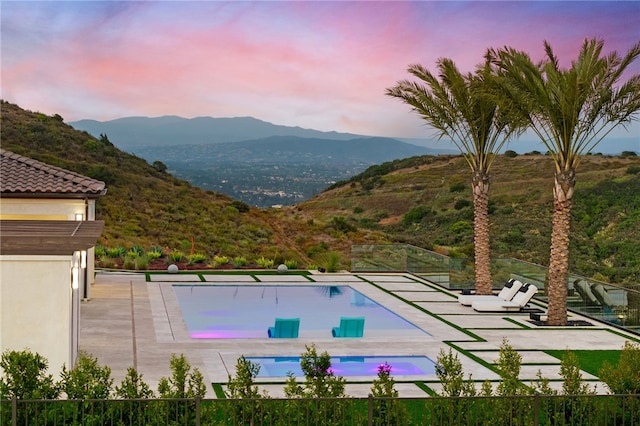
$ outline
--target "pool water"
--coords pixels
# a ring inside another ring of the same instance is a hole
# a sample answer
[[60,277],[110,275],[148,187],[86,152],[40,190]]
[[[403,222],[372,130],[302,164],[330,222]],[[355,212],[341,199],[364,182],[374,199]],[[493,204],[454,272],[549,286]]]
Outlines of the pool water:
[[300,318],[299,338],[331,338],[331,329],[339,325],[341,316],[365,316],[364,337],[383,337],[388,336],[423,337],[429,334],[357,291],[348,286],[287,285],[283,286],[267,285],[196,285],[174,284],[173,287],[191,338],[197,339],[236,338],[268,338],[266,329],[274,325],[275,318]]
[[[435,375],[435,363],[426,356],[349,356],[345,357],[331,357],[332,369],[335,375],[344,377],[355,376],[377,376],[379,367],[386,362],[391,366],[391,376]],[[300,367],[300,357],[246,357],[245,359],[261,366],[257,377],[286,377],[289,371],[296,377],[303,377],[304,375]]]

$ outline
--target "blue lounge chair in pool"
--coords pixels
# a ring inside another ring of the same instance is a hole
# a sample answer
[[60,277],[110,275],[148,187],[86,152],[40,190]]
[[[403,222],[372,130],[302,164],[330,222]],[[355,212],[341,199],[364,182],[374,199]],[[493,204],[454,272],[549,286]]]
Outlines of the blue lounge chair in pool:
[[276,318],[274,327],[268,327],[268,336],[271,338],[298,338],[300,318]]
[[363,335],[365,317],[341,317],[339,327],[333,327],[332,332],[333,337],[362,337]]

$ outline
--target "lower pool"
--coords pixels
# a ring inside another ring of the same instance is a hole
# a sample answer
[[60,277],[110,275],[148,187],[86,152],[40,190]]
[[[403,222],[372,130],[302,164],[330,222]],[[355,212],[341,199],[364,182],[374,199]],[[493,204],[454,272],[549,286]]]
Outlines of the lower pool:
[[[335,375],[344,377],[355,376],[377,376],[379,366],[388,363],[391,368],[391,376],[435,375],[435,363],[426,356],[345,356],[345,357],[331,357],[332,369]],[[257,377],[286,377],[289,371],[296,377],[302,377],[303,373],[300,367],[300,357],[246,357],[245,359],[261,366]]]
[[185,323],[191,338],[197,339],[236,338],[267,338],[267,328],[273,326],[276,317],[287,318],[295,317],[300,318],[299,338],[332,338],[331,329],[339,325],[341,316],[365,316],[364,337],[425,337],[428,333],[349,286],[287,285],[197,285],[173,284],[173,288],[180,306]]

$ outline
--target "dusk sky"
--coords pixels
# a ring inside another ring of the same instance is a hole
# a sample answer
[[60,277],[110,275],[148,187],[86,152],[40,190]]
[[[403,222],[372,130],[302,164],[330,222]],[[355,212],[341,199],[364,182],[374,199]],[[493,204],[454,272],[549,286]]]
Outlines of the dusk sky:
[[[408,64],[419,63],[434,71],[437,58],[450,57],[463,71],[472,71],[488,48],[508,45],[529,52],[534,59],[542,59],[544,39],[550,42],[563,65],[570,65],[585,38],[604,38],[606,52],[626,53],[640,38],[640,1],[602,2],[551,1],[522,2],[482,1],[235,2],[213,1],[181,2],[29,2],[1,1],[1,64],[2,98],[29,110],[61,115],[67,122],[82,119],[108,120],[128,116],[149,116],[176,115],[188,118],[201,116],[224,117],[250,116],[276,124],[378,136],[428,138],[434,135],[407,105],[385,95],[385,89],[406,78]],[[635,139],[640,152],[640,125],[634,123],[629,132],[617,130],[616,134]],[[631,67],[631,73],[640,73],[640,59]]]

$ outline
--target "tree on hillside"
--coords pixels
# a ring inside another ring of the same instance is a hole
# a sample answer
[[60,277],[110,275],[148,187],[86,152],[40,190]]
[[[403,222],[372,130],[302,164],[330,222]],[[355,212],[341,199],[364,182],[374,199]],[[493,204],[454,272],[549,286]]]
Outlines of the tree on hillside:
[[519,112],[522,117],[528,121],[528,126],[546,146],[555,164],[554,202],[548,284],[548,324],[557,326],[567,324],[567,277],[569,262],[570,215],[576,179],[576,172],[582,156],[589,153],[618,125],[625,125],[637,118],[637,113],[640,109],[640,74],[630,76],[624,84],[619,83],[624,72],[640,53],[640,43],[635,44],[623,57],[614,52],[606,56],[601,56],[604,41],[593,39],[584,41],[577,60],[573,61],[569,69],[562,69],[549,43],[544,41],[546,58],[536,65],[527,54],[509,47],[487,50],[486,59],[491,62],[497,76],[492,88],[497,100],[503,102],[508,108]]
[[478,294],[490,294],[492,290],[490,263],[489,222],[488,209],[490,168],[497,154],[512,135],[520,130],[517,121],[511,120],[492,98],[488,97],[483,87],[492,70],[488,63],[478,67],[475,73],[462,74],[451,59],[443,58],[437,61],[438,77],[419,64],[410,65],[407,71],[422,82],[401,80],[394,87],[387,89],[386,94],[400,99],[407,104],[438,132],[438,138],[449,137],[463,155],[472,172],[472,180],[474,211],[475,287]]

